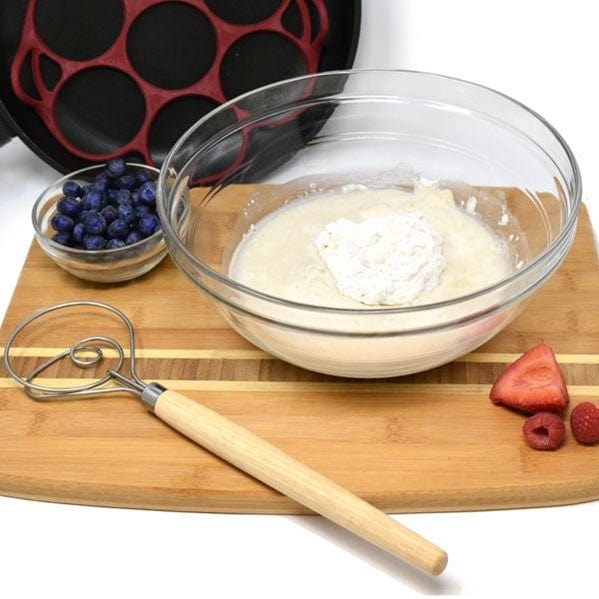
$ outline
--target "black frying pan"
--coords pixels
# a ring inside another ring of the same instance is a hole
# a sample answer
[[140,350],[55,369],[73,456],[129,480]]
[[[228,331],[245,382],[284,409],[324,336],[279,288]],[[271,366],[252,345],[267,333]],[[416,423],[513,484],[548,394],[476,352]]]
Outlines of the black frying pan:
[[[164,3],[158,0],[27,0],[0,1],[0,145],[17,135],[48,164],[65,173],[117,155],[159,165],[174,142],[192,123],[219,104],[246,91],[274,81],[303,74],[351,67],[359,36],[360,0],[197,0]],[[246,151],[269,141],[269,128],[257,130]],[[304,137],[315,132],[301,130]]]

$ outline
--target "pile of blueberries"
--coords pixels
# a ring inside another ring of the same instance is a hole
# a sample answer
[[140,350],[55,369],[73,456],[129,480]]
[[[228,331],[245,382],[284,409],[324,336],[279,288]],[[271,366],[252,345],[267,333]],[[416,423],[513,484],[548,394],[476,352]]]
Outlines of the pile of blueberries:
[[64,196],[57,203],[57,212],[51,220],[51,224],[56,233],[51,238],[56,242],[69,247],[88,250],[115,249],[130,245],[150,236],[160,228],[160,222],[156,212],[156,186],[153,173],[143,169],[129,169],[123,159],[113,159],[107,163],[105,168],[96,176],[94,183],[83,186],[72,180],[66,181],[62,189]]

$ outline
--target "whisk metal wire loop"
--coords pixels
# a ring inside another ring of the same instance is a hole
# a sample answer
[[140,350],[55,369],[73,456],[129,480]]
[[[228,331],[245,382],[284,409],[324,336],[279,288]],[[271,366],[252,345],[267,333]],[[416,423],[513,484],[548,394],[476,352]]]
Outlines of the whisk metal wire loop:
[[[133,325],[127,316],[120,310],[111,305],[100,302],[83,300],[66,302],[47,307],[36,312],[23,321],[13,332],[5,344],[4,357],[5,366],[10,375],[24,387],[28,396],[36,400],[47,400],[75,396],[93,396],[121,391],[135,394],[141,396],[147,386],[137,374],[135,363],[135,337]],[[10,351],[16,339],[21,332],[35,321],[53,312],[60,310],[84,306],[105,310],[117,316],[124,324],[128,330],[130,354],[129,362],[130,378],[120,372],[125,362],[125,353],[123,347],[114,338],[98,335],[90,336],[77,341],[68,349],[45,361],[24,378],[15,371],[10,360]],[[117,352],[117,365],[107,371],[106,375],[90,383],[77,386],[65,387],[48,386],[33,382],[45,369],[68,357],[78,368],[88,368],[97,364],[104,358],[104,352],[100,344],[106,345]],[[119,381],[125,386],[105,386],[111,380]],[[83,353],[91,353],[91,356],[82,357]]]

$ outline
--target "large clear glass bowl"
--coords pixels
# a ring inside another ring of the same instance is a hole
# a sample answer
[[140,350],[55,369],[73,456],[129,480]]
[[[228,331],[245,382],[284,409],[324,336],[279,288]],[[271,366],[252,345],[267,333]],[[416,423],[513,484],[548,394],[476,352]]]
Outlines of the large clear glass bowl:
[[[576,161],[567,145],[554,128],[535,112],[505,95],[479,85],[434,74],[402,71],[345,71],[303,77],[260,88],[218,108],[196,123],[174,146],[163,165],[159,179],[158,206],[167,245],[175,263],[212,302],[236,331],[267,352],[307,369],[349,377],[386,377],[422,371],[446,363],[473,350],[507,326],[559,267],[574,241],[582,185]],[[514,273],[492,286],[438,304],[377,309],[336,309],[285,300],[239,284],[228,276],[232,252],[253,225],[288,201],[314,194],[326,202],[326,192],[349,184],[408,189],[424,179],[453,190],[455,201],[481,220],[505,245]]]

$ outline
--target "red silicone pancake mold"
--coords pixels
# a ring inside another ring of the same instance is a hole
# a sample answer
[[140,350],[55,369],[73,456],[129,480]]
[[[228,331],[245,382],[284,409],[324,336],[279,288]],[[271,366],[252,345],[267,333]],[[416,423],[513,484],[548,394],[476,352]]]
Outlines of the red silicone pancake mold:
[[[323,0],[284,0],[272,15],[259,23],[235,24],[224,20],[214,13],[203,0],[177,0],[199,10],[211,24],[216,40],[216,54],[211,66],[197,82],[180,89],[166,89],[149,83],[134,68],[127,51],[127,36],[132,26],[143,12],[156,5],[165,4],[164,0],[127,0],[123,2],[123,25],[114,43],[99,56],[86,60],[72,60],[58,54],[45,44],[36,27],[35,14],[37,0],[29,0],[19,47],[12,64],[11,80],[15,93],[20,100],[34,108],[54,136],[68,151],[88,161],[102,161],[129,154],[138,154],[149,164],[155,164],[150,147],[150,134],[153,123],[162,109],[174,100],[184,97],[195,97],[221,104],[227,100],[221,81],[221,69],[225,55],[232,45],[245,36],[259,32],[270,32],[282,37],[293,44],[304,60],[307,73],[317,73],[321,50],[329,29],[328,14]],[[64,135],[57,117],[57,100],[63,88],[71,78],[84,71],[98,67],[114,69],[125,74],[135,83],[145,102],[145,115],[139,128],[130,140],[113,151],[105,153],[94,153],[77,146]],[[302,24],[299,37],[285,28],[283,16],[293,3],[296,7]],[[42,62],[49,59],[59,66],[60,73],[50,89],[43,77]],[[26,91],[21,83],[21,73],[26,60],[30,63],[31,75],[38,99]],[[318,31],[313,32],[308,1],[318,13]],[[238,163],[247,149],[248,135],[246,130]],[[246,116],[242,109],[232,106],[238,120]]]

